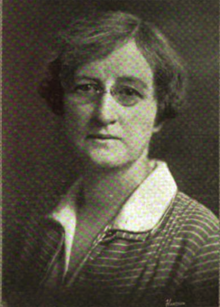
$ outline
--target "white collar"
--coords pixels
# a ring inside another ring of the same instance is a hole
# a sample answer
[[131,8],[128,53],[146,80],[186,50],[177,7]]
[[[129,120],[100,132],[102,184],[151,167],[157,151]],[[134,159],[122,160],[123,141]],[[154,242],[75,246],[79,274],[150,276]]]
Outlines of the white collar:
[[[122,230],[136,232],[142,232],[147,231],[155,227],[161,219],[176,193],[177,187],[175,182],[165,162],[157,162],[157,167],[142,183],[129,198],[116,218],[113,227]],[[66,261],[69,262],[70,252],[75,232],[77,208],[76,201],[81,184],[81,179],[79,179],[69,190],[63,198],[58,206],[52,213],[50,217],[61,223],[65,230],[66,236]]]
[[160,220],[169,205],[177,190],[176,184],[165,162],[157,162],[157,167],[144,181],[136,190],[131,196],[123,207],[116,219],[113,226],[118,229],[130,231],[135,232],[143,232],[152,229]]
[[[167,208],[175,194],[176,194],[177,188],[176,184],[165,162],[157,162],[157,167],[142,183],[129,198],[118,215],[113,225],[118,229],[137,232],[149,230],[155,226]],[[51,216],[65,226],[74,220],[71,224],[75,224],[76,214],[77,208],[76,203],[76,199],[81,183],[81,179],[78,179],[68,191],[66,195],[62,199],[58,207],[54,211]]]

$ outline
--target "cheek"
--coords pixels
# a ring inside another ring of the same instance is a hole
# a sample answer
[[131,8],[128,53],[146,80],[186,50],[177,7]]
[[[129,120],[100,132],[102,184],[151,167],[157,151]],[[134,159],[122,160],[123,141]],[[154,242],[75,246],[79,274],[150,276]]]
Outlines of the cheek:
[[64,114],[65,124],[66,128],[70,131],[72,130],[78,133],[83,133],[89,122],[91,117],[92,110],[90,110],[90,108],[84,106],[84,107],[77,105],[73,103],[69,103],[67,102],[65,106],[65,116]]
[[147,108],[145,107],[141,108],[137,108],[134,112],[127,117],[126,124],[123,125],[126,126],[126,133],[131,137],[142,142],[145,140],[150,138],[153,132],[156,115],[157,108],[153,104],[152,106]]

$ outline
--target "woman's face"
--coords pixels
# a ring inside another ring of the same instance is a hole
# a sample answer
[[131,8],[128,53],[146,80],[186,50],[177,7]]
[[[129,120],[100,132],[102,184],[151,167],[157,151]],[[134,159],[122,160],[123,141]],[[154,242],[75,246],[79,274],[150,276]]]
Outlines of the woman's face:
[[149,65],[136,46],[135,42],[131,41],[113,52],[104,59],[95,61],[81,66],[76,71],[71,81],[70,79],[64,95],[65,113],[65,127],[66,133],[71,143],[85,156],[91,161],[94,166],[105,168],[114,168],[123,167],[133,163],[145,155],[147,157],[150,139],[154,131],[154,126],[157,109],[157,104],[154,93],[153,73]]

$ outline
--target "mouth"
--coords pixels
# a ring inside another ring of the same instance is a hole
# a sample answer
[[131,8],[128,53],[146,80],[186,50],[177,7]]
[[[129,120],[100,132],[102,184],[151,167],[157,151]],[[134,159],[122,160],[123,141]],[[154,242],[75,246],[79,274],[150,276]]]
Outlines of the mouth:
[[119,140],[122,139],[118,137],[113,135],[107,134],[91,134],[86,138],[91,139],[106,140]]

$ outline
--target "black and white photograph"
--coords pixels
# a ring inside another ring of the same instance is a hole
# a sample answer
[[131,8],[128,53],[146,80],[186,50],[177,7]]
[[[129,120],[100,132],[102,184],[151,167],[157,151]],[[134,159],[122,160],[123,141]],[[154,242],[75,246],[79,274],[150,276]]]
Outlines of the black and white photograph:
[[173,306],[196,307],[219,307],[219,252],[220,248],[219,225],[219,37],[220,5],[216,0],[21,0],[4,0],[3,5],[3,211],[2,307],[166,307]]

